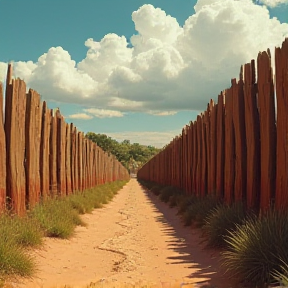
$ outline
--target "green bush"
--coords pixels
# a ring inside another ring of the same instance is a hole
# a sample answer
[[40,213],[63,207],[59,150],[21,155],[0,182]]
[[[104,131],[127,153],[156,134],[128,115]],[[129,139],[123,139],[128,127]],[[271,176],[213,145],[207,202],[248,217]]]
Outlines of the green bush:
[[171,196],[170,195],[169,202],[169,207],[172,207],[170,208],[174,207],[179,206],[183,198],[184,196],[185,198],[185,195],[181,193],[177,194],[175,194]]
[[163,187],[164,186],[160,185],[157,184],[153,186],[150,190],[151,192],[157,196],[161,195],[160,194],[160,192]]
[[239,280],[244,282],[252,287],[265,287],[273,281],[271,274],[274,270],[278,271],[282,264],[281,259],[287,263],[288,261],[288,219],[287,212],[270,211],[270,212],[260,218],[250,217],[245,221],[243,225],[237,225],[235,231],[231,231],[225,239],[227,243],[227,251],[223,252],[223,264],[231,274],[239,277]]
[[194,195],[183,195],[179,200],[177,205],[178,209],[178,211],[177,215],[182,215],[186,211],[188,207],[196,201],[197,201],[198,198]]
[[194,222],[197,226],[202,227],[205,223],[205,219],[211,212],[219,203],[219,202],[214,196],[210,195],[202,198],[191,198],[190,200],[194,199],[193,200],[193,202],[188,206],[186,210],[183,214],[182,216],[184,221],[185,226],[189,226],[190,225]]
[[159,197],[161,201],[165,202],[165,203],[169,202],[170,197],[174,195],[176,195],[174,196],[184,193],[181,190],[175,187],[171,186],[165,186],[167,187],[163,187],[160,191]]
[[224,239],[227,234],[232,231],[232,232],[236,229],[236,225],[242,224],[247,216],[246,212],[242,204],[238,203],[239,204],[234,204],[230,206],[224,204],[220,204],[209,212],[208,216],[204,219],[205,225],[204,223],[203,230],[205,235],[207,239],[207,245],[213,247],[223,247],[227,244]]

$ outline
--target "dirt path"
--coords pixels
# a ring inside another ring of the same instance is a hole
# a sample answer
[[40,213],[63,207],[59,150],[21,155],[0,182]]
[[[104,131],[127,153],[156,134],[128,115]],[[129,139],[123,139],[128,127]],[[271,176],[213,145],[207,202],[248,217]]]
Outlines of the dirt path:
[[195,282],[212,279],[213,284],[221,283],[221,287],[226,287],[224,278],[219,280],[219,273],[215,274],[219,267],[217,254],[212,251],[203,250],[199,244],[201,240],[198,232],[193,230],[189,227],[183,227],[176,213],[176,209],[172,209],[160,201],[150,192],[143,190],[135,179],[132,179],[115,197],[105,208],[96,210],[91,214],[82,215],[84,220],[88,225],[87,227],[77,227],[75,236],[70,240],[45,239],[45,248],[34,252],[39,271],[35,279],[28,281],[16,287],[40,287],[47,288],[68,285],[79,287],[104,279],[121,283],[134,283],[141,281],[148,283],[173,282],[177,280],[181,282],[187,276],[191,282]]

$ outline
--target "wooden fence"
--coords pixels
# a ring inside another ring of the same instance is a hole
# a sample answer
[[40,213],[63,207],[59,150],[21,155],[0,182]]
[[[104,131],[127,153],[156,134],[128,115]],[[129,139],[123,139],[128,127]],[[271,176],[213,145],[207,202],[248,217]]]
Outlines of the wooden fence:
[[264,212],[273,204],[278,208],[288,209],[288,39],[286,38],[281,48],[275,48],[275,79],[271,66],[271,58],[270,51],[259,53],[257,60],[247,64],[241,67],[239,80],[232,79],[230,88],[222,91],[218,97],[217,105],[211,100],[205,112],[197,116],[197,120],[186,126],[182,131],[182,135],[176,137],[164,149],[141,168],[138,173],[138,179],[153,181],[163,185],[171,185],[183,189],[187,193],[202,196],[209,194],[215,194],[229,204],[238,201],[246,203],[248,208],[259,209]]
[[65,123],[64,119],[59,110],[53,111],[47,108],[46,102],[41,103],[39,94],[31,88],[27,94],[25,82],[19,79],[12,79],[12,66],[9,64],[7,76],[5,100],[5,123],[3,123],[3,86],[0,81],[0,213],[9,205],[17,214],[24,215],[27,207],[32,207],[43,198],[58,195],[64,196],[77,191],[82,191],[100,184],[129,178],[128,172],[114,156],[108,155],[93,142],[85,138],[83,133],[78,131],[72,124]]

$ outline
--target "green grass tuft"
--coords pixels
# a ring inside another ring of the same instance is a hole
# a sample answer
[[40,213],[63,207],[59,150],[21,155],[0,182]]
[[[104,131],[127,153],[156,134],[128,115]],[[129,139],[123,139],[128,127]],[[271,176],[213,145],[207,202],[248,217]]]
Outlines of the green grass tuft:
[[227,244],[224,239],[228,234],[230,232],[236,230],[236,225],[242,224],[245,220],[247,216],[246,212],[242,204],[240,203],[238,204],[234,204],[230,206],[224,204],[220,204],[212,210],[204,220],[205,222],[203,229],[205,235],[207,239],[207,245],[211,247],[225,247]]
[[165,202],[165,203],[169,202],[171,196],[176,196],[182,194],[183,192],[179,189],[175,187],[171,186],[165,186],[167,187],[163,187],[160,191],[159,197],[161,201]]
[[260,218],[250,217],[245,221],[243,225],[237,225],[235,231],[229,232],[225,240],[227,243],[227,251],[223,252],[223,264],[232,275],[239,277],[240,281],[245,281],[246,284],[252,287],[264,287],[272,282],[273,280],[271,273],[279,268],[282,264],[281,259],[287,263],[288,261],[288,215],[286,211],[282,213],[274,211],[271,211]]
[[31,219],[27,217],[21,218],[17,216],[12,217],[6,214],[1,214],[0,218],[0,280],[11,275],[16,275],[24,277],[29,277],[33,275],[35,271],[35,265],[32,258],[28,254],[24,248],[28,246],[31,247],[40,246],[42,243],[42,234],[39,226],[34,222],[30,222]]
[[159,196],[160,194],[160,192],[163,187],[164,186],[160,185],[157,184],[153,186],[150,190],[154,195]]
[[191,225],[194,222],[197,226],[202,227],[205,223],[205,219],[211,212],[219,203],[219,202],[214,196],[210,195],[207,196],[203,198],[191,198],[192,203],[187,207],[185,212],[181,215],[184,221],[184,225],[187,226]]
[[31,212],[31,217],[40,223],[42,229],[44,230],[45,236],[50,237],[68,238],[72,236],[74,231],[75,226],[83,223],[80,218],[76,210],[74,210],[71,204],[65,199],[49,199],[43,203],[36,205],[34,209]]

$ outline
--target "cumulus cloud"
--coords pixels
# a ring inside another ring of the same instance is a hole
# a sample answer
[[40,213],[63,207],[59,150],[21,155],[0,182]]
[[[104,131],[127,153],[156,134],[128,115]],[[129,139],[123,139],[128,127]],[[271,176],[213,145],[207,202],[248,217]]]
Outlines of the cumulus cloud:
[[66,117],[66,118],[73,119],[88,120],[92,119],[93,117],[94,116],[83,113],[75,113],[77,114],[72,114]]
[[0,82],[4,82],[6,78],[7,68],[7,64],[2,62],[0,62]]
[[[164,11],[151,5],[144,5],[132,13],[132,18],[137,34],[131,37],[130,42],[124,37],[112,33],[108,34],[98,41],[91,38],[87,39],[85,43],[88,51],[85,59],[77,63],[71,59],[69,52],[60,47],[52,47],[35,62],[18,62],[14,63],[16,73],[18,77],[24,78],[29,86],[37,90],[45,100],[54,100],[69,103],[83,104],[87,107],[99,107],[91,112],[85,111],[96,117],[122,117],[126,111],[152,113],[156,115],[165,115],[181,110],[204,110],[210,98],[216,98],[219,92],[229,86],[231,78],[237,77],[240,65],[256,58],[259,51],[263,51],[270,47],[272,52],[275,46],[280,46],[285,37],[288,37],[288,23],[281,24],[276,18],[270,18],[267,7],[254,4],[251,0],[199,0],[194,8],[196,13],[191,15],[181,27],[175,18],[169,15]],[[262,2],[279,3],[284,0],[261,0]]]
[[256,1],[272,8],[273,8],[277,6],[282,4],[286,4],[286,5],[288,4],[288,0],[258,0],[260,1]]
[[89,108],[87,109],[82,109],[86,112],[89,113],[98,118],[107,118],[118,117],[122,117],[125,115],[122,112],[113,110],[98,109],[94,108]]

